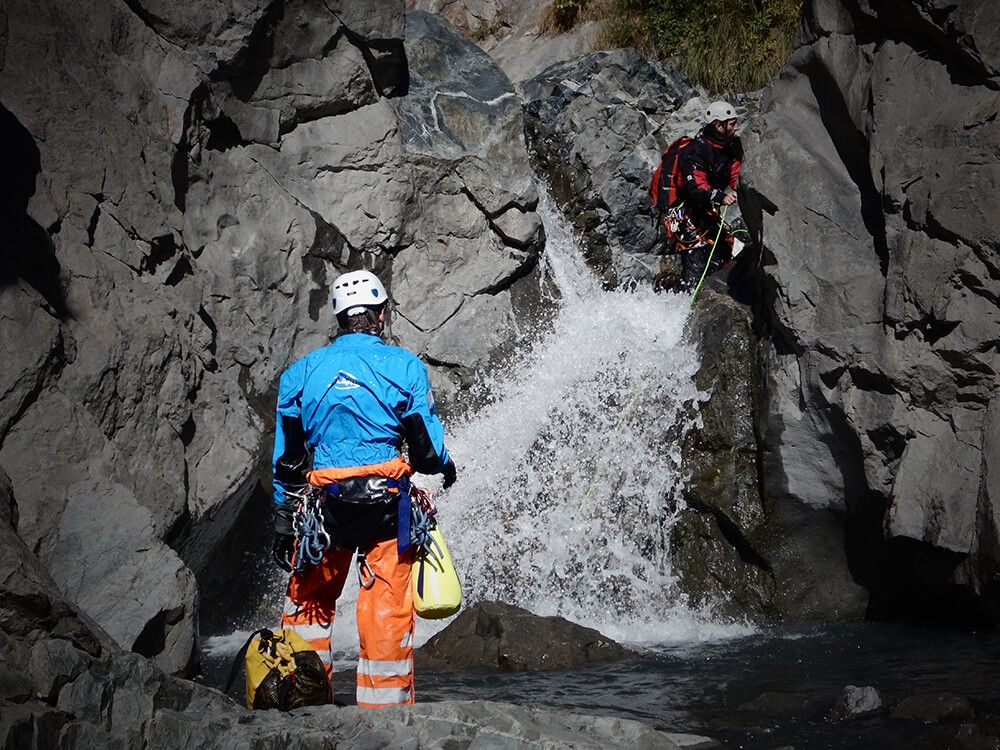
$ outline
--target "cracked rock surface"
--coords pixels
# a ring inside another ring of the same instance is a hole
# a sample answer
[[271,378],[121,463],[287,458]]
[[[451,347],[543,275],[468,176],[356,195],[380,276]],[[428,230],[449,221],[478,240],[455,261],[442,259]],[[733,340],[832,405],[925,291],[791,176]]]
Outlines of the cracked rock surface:
[[393,266],[397,315],[394,330],[428,361],[438,366],[435,384],[445,405],[465,383],[473,366],[509,349],[515,338],[515,316],[527,321],[540,307],[538,258],[544,244],[543,226],[536,212],[538,197],[525,146],[521,105],[508,78],[485,53],[436,16],[416,10],[407,14],[406,53],[410,68],[410,89],[407,97],[394,100],[404,157],[412,167],[411,178],[416,194],[407,205]]
[[472,44],[460,41],[442,21],[405,18],[402,2],[311,0],[177,4],[153,0],[65,3],[9,1],[0,6],[0,129],[5,168],[0,225],[0,458],[17,502],[17,532],[63,591],[123,647],[148,656],[169,673],[189,670],[195,647],[198,576],[239,576],[240,559],[213,556],[258,484],[269,450],[276,377],[292,360],[327,342],[333,327],[329,285],[339,272],[366,266],[381,274],[398,308],[392,335],[434,364],[433,377],[445,405],[475,369],[511,344],[515,310],[529,309],[537,298],[537,259],[543,240],[517,102],[504,75]]
[[877,4],[817,0],[807,4],[802,39],[788,65],[766,91],[761,118],[744,138],[750,190],[744,213],[766,246],[757,273],[757,323],[764,335],[765,400],[760,421],[765,494],[786,519],[787,554],[774,561],[776,578],[794,613],[826,617],[830,608],[815,606],[809,591],[827,585],[826,564],[816,565],[798,541],[816,535],[839,561],[840,570],[870,591],[869,615],[975,621],[997,619],[1000,560],[1000,403],[996,378],[1000,363],[1000,204],[994,187],[1000,179],[998,112],[1000,11],[995,3],[918,1]]

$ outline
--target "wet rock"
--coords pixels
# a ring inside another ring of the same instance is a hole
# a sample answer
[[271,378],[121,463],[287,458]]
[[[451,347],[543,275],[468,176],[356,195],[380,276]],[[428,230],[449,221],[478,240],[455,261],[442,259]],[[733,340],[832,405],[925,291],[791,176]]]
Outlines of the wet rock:
[[803,539],[797,553],[775,564],[778,578],[821,582],[837,557],[840,580],[854,579],[871,593],[871,617],[974,622],[995,621],[1000,611],[994,577],[1000,566],[995,507],[997,383],[996,341],[1000,332],[995,244],[1000,213],[995,192],[997,129],[986,124],[996,111],[996,5],[896,2],[891,13],[831,0],[807,4],[801,46],[765,93],[762,115],[743,137],[746,148],[744,214],[766,247],[756,267],[756,319],[767,376],[760,424],[764,494],[786,520],[786,537]]
[[668,737],[681,750],[715,750],[720,749],[724,746],[719,742],[711,738],[698,735],[673,733],[668,733]]
[[514,606],[497,602],[481,602],[464,610],[455,620],[416,651],[417,668],[432,670],[475,667],[491,668],[503,671],[528,671],[554,669],[627,659],[633,653],[594,630],[572,623],[560,617],[541,617]]
[[694,380],[705,399],[697,406],[701,424],[690,432],[682,446],[683,461],[688,477],[684,493],[686,505],[671,530],[672,570],[694,606],[711,607],[717,616],[762,621],[772,619],[778,614],[773,602],[776,588],[768,558],[774,551],[768,532],[768,520],[758,486],[754,409],[760,390],[760,367],[753,343],[750,311],[729,296],[722,284],[710,283],[701,291],[687,327],[687,336],[697,344],[701,362]]
[[961,725],[949,742],[949,746],[961,750],[997,750],[1000,746],[1000,727],[995,720],[991,722],[978,721]]
[[901,698],[892,709],[889,718],[929,723],[968,721],[974,718],[974,712],[968,699],[964,696],[946,693],[935,693],[915,695]]
[[831,716],[835,720],[841,721],[866,718],[881,713],[884,709],[884,701],[879,691],[872,686],[859,686],[847,685],[838,699]]
[[660,274],[659,244],[648,205],[648,183],[664,147],[681,134],[697,132],[697,113],[703,101],[688,81],[670,67],[641,57],[634,49],[596,52],[550,67],[521,85],[529,143],[539,171],[547,176],[554,195],[576,229],[580,232],[588,262],[610,287],[632,279],[650,280]]

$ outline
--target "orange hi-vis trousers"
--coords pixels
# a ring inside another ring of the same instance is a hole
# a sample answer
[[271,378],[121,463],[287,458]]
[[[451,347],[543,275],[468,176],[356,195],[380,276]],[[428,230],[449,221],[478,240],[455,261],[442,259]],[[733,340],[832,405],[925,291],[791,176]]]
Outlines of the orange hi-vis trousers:
[[[365,573],[365,583],[371,582],[370,588],[360,588],[357,603],[357,620],[360,648],[357,676],[357,702],[359,706],[374,708],[414,702],[413,639],[415,621],[411,577],[413,551],[409,550],[401,556],[397,554],[397,539],[374,543],[364,551],[372,574]],[[329,676],[333,674],[331,641],[336,602],[354,565],[354,552],[331,545],[319,564],[300,573],[293,573],[289,581],[282,618],[282,627],[293,629],[313,647],[325,664]]]

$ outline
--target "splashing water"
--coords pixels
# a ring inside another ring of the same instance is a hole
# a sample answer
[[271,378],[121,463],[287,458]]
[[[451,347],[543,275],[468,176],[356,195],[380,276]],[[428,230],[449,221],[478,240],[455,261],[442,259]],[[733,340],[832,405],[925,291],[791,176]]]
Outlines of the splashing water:
[[523,359],[489,382],[490,404],[449,431],[449,448],[461,470],[459,483],[440,499],[440,518],[461,573],[467,602],[496,598],[544,615],[558,614],[630,643],[661,643],[743,634],[746,629],[714,623],[707,614],[688,610],[670,572],[669,532],[683,503],[680,443],[695,423],[700,395],[692,381],[699,364],[694,346],[681,339],[690,304],[687,295],[657,294],[649,287],[606,292],[585,265],[576,238],[546,191],[540,187],[539,211],[546,230],[545,268],[560,292],[559,308],[550,330]]
[[[753,632],[744,625],[714,622],[709,612],[689,609],[670,572],[669,533],[683,504],[680,444],[685,434],[695,425],[700,394],[692,381],[699,364],[694,346],[681,338],[691,303],[686,295],[658,294],[648,287],[606,291],[585,264],[575,236],[544,187],[540,186],[539,212],[547,234],[544,269],[558,290],[557,311],[549,327],[530,350],[480,387],[489,395],[486,406],[459,423],[446,425],[446,442],[461,472],[455,487],[439,495],[439,519],[462,578],[465,606],[485,599],[506,601],[542,615],[561,615],[626,643],[652,645],[733,637]],[[338,604],[336,632],[340,661],[348,662],[358,654],[354,611],[358,588],[351,575]],[[206,651],[217,654],[234,652],[247,636],[239,632],[207,640]],[[422,643],[449,622],[417,620],[417,643]],[[419,477],[418,484],[436,487],[440,478]],[[273,590],[268,597],[279,602],[280,594]]]

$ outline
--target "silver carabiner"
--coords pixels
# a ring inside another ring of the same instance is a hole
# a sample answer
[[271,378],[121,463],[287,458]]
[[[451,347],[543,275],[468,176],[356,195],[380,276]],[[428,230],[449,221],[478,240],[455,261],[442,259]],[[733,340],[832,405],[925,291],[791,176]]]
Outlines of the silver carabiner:
[[[358,551],[356,559],[359,583],[362,588],[369,591],[375,584],[376,578],[364,552]],[[366,573],[368,577],[366,581]]]

